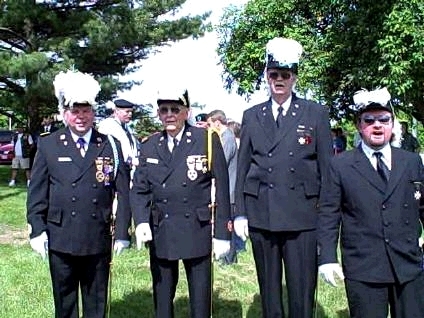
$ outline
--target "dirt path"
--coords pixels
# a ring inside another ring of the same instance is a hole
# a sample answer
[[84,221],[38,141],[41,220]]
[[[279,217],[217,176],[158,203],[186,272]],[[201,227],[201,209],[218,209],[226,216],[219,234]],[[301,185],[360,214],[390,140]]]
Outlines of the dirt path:
[[27,243],[28,241],[27,229],[21,229],[2,224],[0,224],[0,244],[5,244],[22,245]]

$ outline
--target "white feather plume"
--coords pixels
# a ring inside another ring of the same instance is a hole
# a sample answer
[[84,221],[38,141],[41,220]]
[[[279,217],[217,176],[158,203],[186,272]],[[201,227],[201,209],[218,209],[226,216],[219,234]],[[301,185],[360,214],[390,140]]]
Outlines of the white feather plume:
[[115,103],[112,101],[107,101],[105,105],[106,109],[110,109],[114,110],[116,107]]
[[355,93],[353,97],[353,100],[357,110],[361,109],[371,104],[372,103],[376,103],[385,107],[391,98],[391,96],[386,87],[383,88],[370,91],[363,89]]
[[58,104],[59,112],[62,113],[64,107],[72,107],[76,103],[89,103],[93,108],[97,105],[95,99],[101,88],[99,84],[92,75],[86,73],[82,73],[78,71],[69,70],[65,73],[63,71],[56,75],[53,83],[55,90],[55,95],[58,100]]
[[266,61],[268,61],[268,57],[272,56],[274,60],[279,62],[281,64],[286,64],[299,63],[299,61],[303,51],[302,45],[295,40],[286,38],[277,37],[269,41],[266,46]]

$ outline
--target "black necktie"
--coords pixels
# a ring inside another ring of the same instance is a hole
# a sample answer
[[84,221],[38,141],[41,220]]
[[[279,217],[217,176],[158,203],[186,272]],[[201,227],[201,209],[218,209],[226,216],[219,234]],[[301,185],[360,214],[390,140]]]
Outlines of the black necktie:
[[133,149],[134,146],[134,143],[131,135],[127,127],[126,128],[126,124],[122,123],[121,125],[125,132],[129,140],[130,144],[130,145]]
[[278,128],[282,127],[282,122],[284,117],[283,112],[284,110],[282,106],[279,106],[278,109],[278,114],[276,119],[276,123]]
[[173,146],[171,154],[174,154],[177,146],[178,146],[178,140],[175,138],[173,138]]
[[376,157],[377,161],[377,171],[380,176],[383,180],[383,181],[387,183],[389,179],[390,175],[390,171],[382,159],[382,153],[380,152],[375,152],[374,155]]

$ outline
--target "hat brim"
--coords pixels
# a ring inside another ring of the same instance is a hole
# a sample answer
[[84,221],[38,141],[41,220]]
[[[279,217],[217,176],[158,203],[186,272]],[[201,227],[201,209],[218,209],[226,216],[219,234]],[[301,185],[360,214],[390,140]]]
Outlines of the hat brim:
[[393,111],[389,104],[385,106],[378,103],[370,103],[370,104],[360,109],[359,111],[361,114],[368,111],[378,110],[382,110],[387,111],[391,113],[393,113]]
[[158,106],[165,103],[176,103],[187,108],[189,108],[189,105],[187,105],[180,99],[158,99],[157,102]]

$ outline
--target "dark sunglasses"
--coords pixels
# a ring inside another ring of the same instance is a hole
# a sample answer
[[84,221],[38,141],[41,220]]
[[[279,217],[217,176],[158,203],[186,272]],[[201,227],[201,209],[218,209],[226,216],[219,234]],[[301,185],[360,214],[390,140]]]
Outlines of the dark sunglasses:
[[376,116],[370,115],[366,115],[362,117],[363,122],[367,124],[373,124],[377,121],[384,124],[388,124],[391,120],[392,119],[390,115],[384,115]]
[[169,113],[170,110],[172,114],[176,115],[180,113],[181,109],[180,107],[176,106],[172,106],[170,107],[161,107],[159,108],[159,112],[161,115],[165,115]]
[[275,71],[273,71],[269,73],[269,78],[276,80],[280,77],[285,80],[290,79],[292,75],[290,72],[284,71],[279,71],[281,72]]

